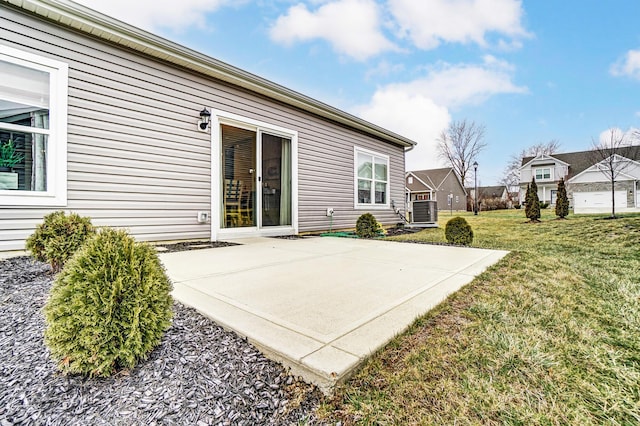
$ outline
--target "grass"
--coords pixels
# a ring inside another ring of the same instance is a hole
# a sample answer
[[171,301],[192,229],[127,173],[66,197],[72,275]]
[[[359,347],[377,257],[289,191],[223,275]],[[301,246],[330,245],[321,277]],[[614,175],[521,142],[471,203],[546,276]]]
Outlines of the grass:
[[[429,313],[419,319],[405,332],[368,360],[360,371],[336,392],[334,398],[323,405],[318,413],[329,421],[340,421],[344,424],[551,425],[640,425],[640,215],[631,215],[615,220],[605,220],[591,216],[571,216],[566,220],[554,220],[551,211],[543,210],[542,224],[527,224],[522,210],[482,212],[479,216],[464,214],[476,234],[472,246],[511,250],[510,254]],[[391,239],[444,243],[444,225],[451,216],[445,212],[440,218],[440,228],[423,230],[417,234],[398,236]]]

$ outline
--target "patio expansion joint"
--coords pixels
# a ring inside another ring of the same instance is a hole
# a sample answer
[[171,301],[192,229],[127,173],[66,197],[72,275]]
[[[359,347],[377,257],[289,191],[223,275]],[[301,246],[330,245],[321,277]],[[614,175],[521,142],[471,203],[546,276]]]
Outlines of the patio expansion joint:
[[[451,271],[443,278],[406,295],[406,296],[400,299],[389,308],[378,312],[376,315],[370,317],[364,322],[344,330],[341,333],[333,335],[331,340],[326,343],[323,347],[328,346],[333,346],[334,343],[352,333],[365,325],[374,321],[396,310],[405,304],[419,297],[425,293],[437,287],[453,277],[463,275],[471,279],[464,285],[468,285],[475,279],[478,274],[468,273],[462,271],[473,269],[476,265],[481,264],[496,254],[493,250],[470,265],[455,271]],[[341,348],[335,348],[347,353],[349,353],[361,359],[367,358],[352,353]],[[508,252],[504,252],[500,258],[504,257]],[[319,348],[316,352],[323,348]]]
[[[435,288],[456,274],[451,274],[442,279],[411,293],[405,297],[400,299],[399,303],[394,303],[392,307],[386,309],[379,312],[375,315],[368,318],[367,321],[356,326],[353,326],[336,335],[333,335],[331,340],[326,343],[325,346],[331,346],[336,342],[357,330],[363,326],[376,320],[392,312],[408,302],[417,298],[423,294]],[[340,348],[344,352],[349,353],[361,359],[366,358]],[[321,348],[317,350],[323,349]]]
[[[238,309],[247,314],[257,318],[274,326],[305,337],[316,342],[321,345],[321,348],[328,344],[324,341],[317,338],[301,332],[292,328],[274,321],[267,317],[257,314],[246,308],[241,304],[237,304],[229,302],[230,299],[226,297],[221,297],[217,294],[214,296],[199,289],[191,286],[181,281],[180,284],[184,285],[193,291],[203,295],[203,296],[215,299],[222,303],[232,307]],[[298,360],[300,360],[310,354],[306,354]],[[264,346],[264,342],[260,344]],[[236,330],[235,332],[239,334]]]

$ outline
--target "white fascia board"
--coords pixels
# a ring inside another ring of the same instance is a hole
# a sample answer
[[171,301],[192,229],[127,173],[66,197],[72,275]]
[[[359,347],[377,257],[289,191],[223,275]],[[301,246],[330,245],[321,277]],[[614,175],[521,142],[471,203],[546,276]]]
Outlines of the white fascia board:
[[437,187],[440,188],[451,173],[453,170],[453,168],[451,168],[448,173],[444,176],[442,180]]
[[203,74],[246,89],[358,130],[396,145],[408,148],[414,147],[417,143],[407,138],[312,98],[178,44],[120,21],[68,0],[1,0],[1,1],[94,36],[132,49],[168,62],[176,64]]
[[[590,173],[596,172],[604,176],[601,169],[598,168],[599,165],[607,162],[610,157],[606,158],[584,170],[570,179],[565,182],[568,183],[574,183],[585,174]],[[638,170],[640,168],[640,162],[625,157],[618,154],[613,155],[634,164]],[[622,172],[619,174],[628,178],[627,180],[635,180],[640,179],[640,176],[636,176]],[[602,180],[607,180],[606,178]],[[596,181],[601,181],[600,179]]]
[[556,158],[551,155],[542,154],[535,157],[524,165],[519,168],[519,170],[522,170],[528,167],[533,167],[533,163],[539,161],[551,160],[557,163],[564,165],[569,166],[570,164]]
[[419,176],[414,175],[414,178],[415,176],[417,180],[427,188],[428,188],[429,191],[433,191],[434,190],[432,186],[428,184],[418,177]]

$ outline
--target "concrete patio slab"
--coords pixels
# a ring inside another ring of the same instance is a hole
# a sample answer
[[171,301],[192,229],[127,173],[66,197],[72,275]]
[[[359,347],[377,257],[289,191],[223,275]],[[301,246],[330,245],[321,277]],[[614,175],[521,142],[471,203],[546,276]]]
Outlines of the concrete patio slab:
[[159,253],[174,286],[174,297],[183,303],[194,307],[221,325],[246,337],[266,354],[327,392],[338,382],[345,379],[361,361],[409,326],[415,318],[425,313],[508,253],[504,251],[352,239],[315,237],[299,239],[255,238],[237,241],[242,245],[171,253]]

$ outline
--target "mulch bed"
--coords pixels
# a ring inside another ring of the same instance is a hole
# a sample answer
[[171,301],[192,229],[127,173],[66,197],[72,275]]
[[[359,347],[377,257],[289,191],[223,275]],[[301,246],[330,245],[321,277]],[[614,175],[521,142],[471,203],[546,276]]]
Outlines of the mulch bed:
[[174,303],[174,320],[160,344],[147,359],[134,368],[105,379],[94,379],[81,376],[66,376],[58,373],[43,340],[45,325],[42,309],[53,281],[49,266],[25,256],[0,261],[0,421],[0,425],[26,424],[69,425],[152,425],[156,424],[221,425],[285,425],[302,423],[315,424],[314,411],[322,397],[318,389],[291,376],[281,365],[266,358],[254,347],[236,334],[225,330],[193,309]]
[[232,246],[240,244],[235,243],[216,241],[187,241],[185,242],[181,242],[165,244],[156,244],[155,246],[158,251],[163,253],[185,251],[202,249],[209,248],[215,248]]

